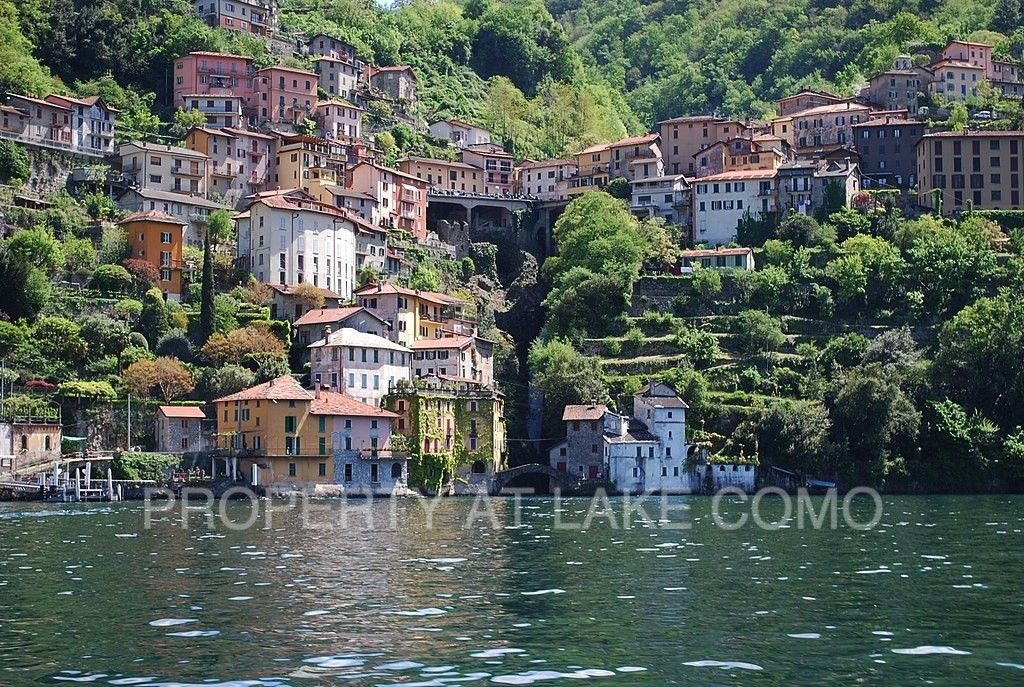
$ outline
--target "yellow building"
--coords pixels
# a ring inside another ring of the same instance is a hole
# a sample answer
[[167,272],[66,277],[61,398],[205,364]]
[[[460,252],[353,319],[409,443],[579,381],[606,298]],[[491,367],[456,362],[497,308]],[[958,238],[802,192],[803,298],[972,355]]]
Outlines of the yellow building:
[[[314,391],[305,389],[289,374],[215,400],[217,431],[217,447],[222,454],[237,461],[238,474],[245,478],[258,475],[253,481],[261,485],[292,484],[300,487],[319,484],[330,484],[336,481],[335,454],[344,456],[363,449],[377,452],[388,449],[393,413],[361,403],[347,396],[319,389]],[[343,446],[334,447],[334,436],[345,442]]]
[[475,336],[477,332],[476,320],[467,313],[467,304],[460,299],[441,293],[408,289],[388,282],[367,285],[355,291],[354,295],[359,305],[372,311],[388,323],[389,331],[384,335],[396,342],[406,346],[417,340],[439,338],[452,335]]
[[327,186],[345,186],[344,172],[347,156],[347,149],[336,141],[301,135],[283,137],[276,151],[272,185],[281,189],[301,189],[312,195],[321,202],[333,204],[335,199]]
[[568,196],[573,197],[581,195],[591,189],[604,187],[610,179],[610,171],[611,149],[608,144],[601,144],[583,150],[576,154],[577,175],[569,180]]

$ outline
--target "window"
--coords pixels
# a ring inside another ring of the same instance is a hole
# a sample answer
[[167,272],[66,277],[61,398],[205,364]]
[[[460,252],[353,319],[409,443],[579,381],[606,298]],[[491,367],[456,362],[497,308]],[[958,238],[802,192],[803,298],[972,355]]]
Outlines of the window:
[[396,480],[401,479],[402,475],[402,464],[397,462],[392,465],[391,470],[391,478]]
[[285,416],[284,421],[285,426],[283,430],[287,433],[294,433],[296,429],[296,416]]
[[379,465],[376,463],[371,463],[370,468],[370,480],[373,484],[379,482]]
[[319,463],[318,466],[318,476],[321,477],[325,477],[326,475],[326,463]]
[[321,415],[318,419],[318,432],[323,434],[326,430],[326,417]]
[[326,437],[318,437],[318,455],[327,455],[326,444]]
[[344,482],[351,482],[353,478],[353,474],[352,464],[346,463],[344,467]]
[[293,462],[288,464],[288,477],[295,477],[297,474],[297,464]]

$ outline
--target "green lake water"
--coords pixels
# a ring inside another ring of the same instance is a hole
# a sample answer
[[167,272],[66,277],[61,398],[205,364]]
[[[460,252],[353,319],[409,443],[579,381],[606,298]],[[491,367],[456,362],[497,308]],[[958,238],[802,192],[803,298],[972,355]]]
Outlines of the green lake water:
[[[254,527],[236,532],[218,518],[210,525],[193,508],[183,529],[181,509],[156,515],[146,530],[142,503],[78,505],[0,504],[0,685],[212,685],[216,687],[327,685],[751,685],[1023,685],[1024,669],[1024,497],[886,497],[881,522],[872,530],[799,528],[795,519],[780,529],[721,529],[712,522],[710,498],[674,497],[663,522],[622,522],[622,501],[610,500],[615,522],[596,516],[585,530],[564,528],[584,521],[590,501],[525,498],[517,521],[513,500],[498,501],[489,515],[468,499],[443,499],[428,518],[427,505],[414,500],[317,504],[314,510],[261,502]],[[730,501],[721,508],[730,522],[751,510],[749,502]],[[226,509],[235,524],[251,514],[251,505],[236,502]],[[779,498],[760,503],[765,515],[782,511]],[[860,498],[854,506],[863,521],[871,502]],[[660,519],[656,499],[647,512]]]

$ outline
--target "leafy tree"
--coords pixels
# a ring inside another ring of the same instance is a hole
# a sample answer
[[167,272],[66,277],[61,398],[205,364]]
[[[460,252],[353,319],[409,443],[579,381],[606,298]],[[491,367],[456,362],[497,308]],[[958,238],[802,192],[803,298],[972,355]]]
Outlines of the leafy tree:
[[547,325],[553,331],[568,335],[581,336],[587,334],[598,336],[606,334],[621,322],[621,315],[628,309],[630,288],[622,274],[593,273],[581,267],[576,267],[559,277],[543,304],[548,314]]
[[916,239],[907,254],[908,274],[912,287],[924,294],[927,312],[942,313],[957,310],[976,298],[987,293],[999,271],[996,257],[982,237],[952,228],[943,227],[923,235]]
[[435,269],[430,265],[424,262],[420,262],[414,268],[409,281],[409,288],[416,290],[437,292],[441,290],[441,280],[439,275]]
[[190,393],[195,388],[192,373],[176,358],[166,357],[159,357],[152,360],[140,360],[130,365],[123,374],[124,384],[134,395],[148,397],[154,388],[158,388],[165,401],[169,402]]
[[48,358],[72,362],[84,360],[88,351],[88,347],[79,324],[62,317],[49,316],[40,319],[35,325],[32,338],[41,353]]
[[119,356],[129,344],[130,330],[126,323],[101,315],[89,315],[82,318],[80,324],[80,333],[87,346],[90,356],[108,355]]
[[97,259],[102,264],[119,264],[130,256],[130,245],[128,237],[124,229],[119,226],[103,228]]
[[44,229],[38,227],[19,231],[6,241],[6,247],[14,256],[28,264],[36,266],[48,274],[54,274],[63,261],[60,244]]
[[950,107],[949,119],[947,121],[948,126],[954,131],[959,132],[963,132],[967,126],[969,117],[967,108],[963,103],[958,101],[953,103]]
[[114,304],[114,316],[118,319],[132,325],[138,320],[142,313],[143,307],[142,302],[134,299],[123,299]]
[[5,321],[0,320],[0,357],[6,357],[20,346],[25,341],[26,333],[22,327]]
[[[28,179],[30,174],[30,167],[28,157],[24,147],[12,141],[6,140],[0,140],[0,183],[15,183],[22,182]],[[0,17],[0,27],[2,27],[2,17]]]
[[624,177],[618,177],[613,179],[605,186],[604,191],[609,195],[616,199],[623,200],[628,202],[631,198],[632,194],[631,185],[628,179]]
[[138,321],[137,328],[147,341],[158,341],[169,329],[167,311],[162,293],[158,289],[154,288],[146,292],[143,297],[143,307]]
[[718,270],[710,269],[696,269],[691,280],[691,285],[695,294],[705,301],[711,300],[721,292],[723,287],[721,275]]
[[211,244],[215,246],[231,241],[234,237],[234,226],[229,213],[225,210],[219,209],[209,215],[207,222],[206,231],[207,236],[209,236]]
[[65,272],[70,275],[77,275],[88,276],[97,265],[97,256],[96,251],[91,241],[87,239],[70,237],[63,241],[62,251],[64,263],[63,267]]
[[206,122],[206,116],[200,109],[185,109],[179,108],[174,111],[171,134],[178,138],[183,138],[188,131],[194,127],[202,127]]
[[229,395],[253,386],[256,382],[255,373],[239,365],[227,364],[219,368],[201,368],[199,374],[199,392],[203,398],[213,399]]
[[833,291],[841,302],[855,308],[863,302],[868,287],[868,273],[859,255],[854,254],[842,256],[828,263],[825,270],[825,274],[834,284]]
[[734,330],[737,342],[742,350],[749,354],[758,354],[776,350],[784,343],[785,339],[779,320],[760,310],[747,310],[737,314],[734,325]]
[[798,402],[786,399],[769,405],[757,421],[755,431],[762,460],[777,466],[815,476],[831,476],[835,470],[835,451],[830,438],[832,422],[827,409],[819,402]]
[[306,310],[322,308],[325,302],[325,296],[323,290],[309,283],[302,283],[293,288],[292,295],[296,302]]
[[268,331],[265,327],[249,326],[226,333],[215,332],[202,347],[201,356],[211,364],[220,365],[231,363],[239,365],[246,364],[255,366],[255,363],[267,357],[284,358],[286,351],[281,340]]
[[95,289],[106,294],[130,293],[134,290],[135,280],[129,271],[120,265],[102,264],[95,271],[89,283],[90,288]]
[[640,233],[645,245],[643,263],[646,268],[659,272],[665,272],[678,267],[680,259],[680,245],[678,228],[668,225],[663,218],[648,218],[640,223]]
[[32,318],[42,309],[50,297],[51,287],[46,275],[39,269],[9,251],[5,245],[0,245],[0,282],[6,287],[0,290],[0,312],[6,313],[11,319]]
[[193,348],[184,331],[180,329],[174,329],[169,331],[162,337],[158,341],[154,350],[157,355],[163,357],[171,357],[176,358],[184,362],[191,362],[194,354]]
[[536,341],[531,345],[528,358],[532,377],[531,383],[544,397],[544,424],[546,436],[559,436],[562,429],[561,418],[565,405],[607,401],[607,391],[598,361],[581,354],[565,341],[556,339],[546,342]]
[[835,238],[827,228],[823,228],[813,217],[795,212],[791,210],[778,226],[778,238],[799,247],[811,247],[825,245],[833,242]]
[[135,258],[131,258],[124,261],[123,265],[127,272],[132,276],[135,290],[140,291],[144,291],[157,285],[160,275],[159,269],[153,264],[145,260]]
[[849,207],[842,207],[828,216],[827,222],[834,230],[839,240],[845,240],[858,234],[870,234],[872,224],[869,216],[859,211]]

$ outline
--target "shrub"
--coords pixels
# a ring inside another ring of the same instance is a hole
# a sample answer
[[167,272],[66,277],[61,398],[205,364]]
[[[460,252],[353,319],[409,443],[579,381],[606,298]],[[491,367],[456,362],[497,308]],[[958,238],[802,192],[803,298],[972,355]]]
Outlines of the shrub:
[[639,328],[633,327],[627,332],[623,338],[622,343],[624,349],[634,354],[638,352],[646,340],[646,337]]
[[90,287],[106,294],[129,293],[133,290],[135,282],[129,271],[120,265],[108,264],[103,264],[96,269],[89,283]]
[[178,457],[170,454],[131,452],[118,452],[111,462],[111,470],[115,479],[122,480],[136,481],[147,480],[160,481],[166,478],[173,469],[180,462]]
[[744,352],[750,354],[762,353],[778,349],[785,340],[779,320],[762,311],[756,310],[747,310],[740,313],[735,319],[734,326],[737,342]]

